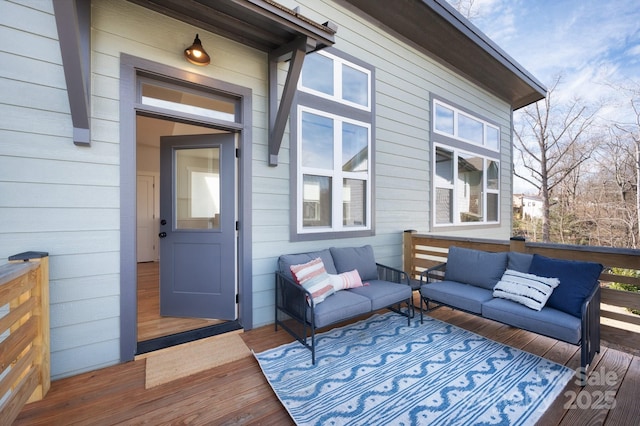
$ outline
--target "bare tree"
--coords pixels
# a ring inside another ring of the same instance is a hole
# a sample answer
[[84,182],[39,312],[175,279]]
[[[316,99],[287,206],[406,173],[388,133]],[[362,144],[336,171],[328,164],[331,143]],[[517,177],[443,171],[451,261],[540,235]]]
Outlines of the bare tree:
[[553,95],[561,80],[558,76],[544,100],[524,108],[520,115],[520,128],[514,130],[515,140],[514,147],[522,165],[528,173],[524,173],[514,168],[514,174],[534,186],[543,200],[542,238],[544,242],[550,242],[550,208],[555,188],[577,172],[582,164],[590,158],[592,151],[587,145],[589,141],[588,131],[592,124],[595,111],[591,111],[578,100],[573,100],[566,105],[556,104]]
[[472,21],[479,17],[479,13],[475,5],[475,0],[450,0],[449,3],[459,12],[466,18],[471,21]]

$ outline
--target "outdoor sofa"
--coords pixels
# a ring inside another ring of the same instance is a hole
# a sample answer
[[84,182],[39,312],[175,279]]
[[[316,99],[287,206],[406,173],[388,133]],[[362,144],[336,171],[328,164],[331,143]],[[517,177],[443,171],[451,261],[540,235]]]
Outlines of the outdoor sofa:
[[597,263],[556,259],[538,255],[513,252],[494,253],[451,246],[448,252],[447,262],[422,271],[420,278],[421,310],[421,322],[424,316],[422,310],[426,302],[426,311],[431,310],[430,304],[435,303],[438,307],[444,305],[512,326],[576,345],[581,347],[581,366],[584,372],[600,348],[600,290],[599,279],[603,266]]
[[[278,260],[278,269],[275,274],[275,329],[281,326],[301,343],[311,351],[312,363],[315,364],[316,345],[315,330],[384,308],[389,308],[407,316],[408,326],[413,313],[412,290],[409,283],[408,275],[403,271],[376,263],[373,250],[369,244],[362,247],[331,248],[319,251],[295,254],[281,255]],[[400,308],[405,303],[407,308]]]

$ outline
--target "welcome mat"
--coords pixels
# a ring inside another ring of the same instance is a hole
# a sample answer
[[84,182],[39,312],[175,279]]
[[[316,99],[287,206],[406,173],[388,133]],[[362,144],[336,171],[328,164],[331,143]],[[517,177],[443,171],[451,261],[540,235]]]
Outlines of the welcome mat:
[[316,366],[312,365],[310,351],[296,342],[255,354],[265,376],[285,408],[298,425],[413,425],[534,424],[568,383],[574,372],[568,368],[532,354],[490,340],[476,334],[428,317],[422,325],[418,319],[408,326],[405,317],[391,312],[317,335]]
[[252,355],[237,331],[223,334],[171,347],[150,353],[146,357],[145,388],[147,389],[212,368]]

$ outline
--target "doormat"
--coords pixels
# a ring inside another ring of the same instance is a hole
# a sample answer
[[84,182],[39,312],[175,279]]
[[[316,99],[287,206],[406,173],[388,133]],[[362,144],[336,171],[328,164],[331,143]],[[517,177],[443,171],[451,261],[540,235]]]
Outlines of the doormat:
[[150,353],[146,356],[145,385],[146,389],[188,376],[250,356],[252,353],[241,338],[238,332],[232,332],[171,347]]
[[312,365],[310,351],[297,342],[255,354],[266,378],[297,425],[463,425],[478,424],[523,425],[534,424],[559,395],[574,373],[569,368],[521,350],[513,348],[432,318],[425,318],[424,325],[415,320],[409,327],[404,316],[391,313],[371,317],[366,320],[317,335],[316,365]]

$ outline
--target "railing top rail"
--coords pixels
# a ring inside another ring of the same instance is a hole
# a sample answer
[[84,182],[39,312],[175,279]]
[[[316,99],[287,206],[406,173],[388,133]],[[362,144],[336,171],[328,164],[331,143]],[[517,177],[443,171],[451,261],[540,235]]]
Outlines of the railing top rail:
[[15,279],[29,272],[29,271],[37,268],[38,264],[27,262],[23,263],[15,263],[5,264],[0,266],[0,286],[10,282]]

